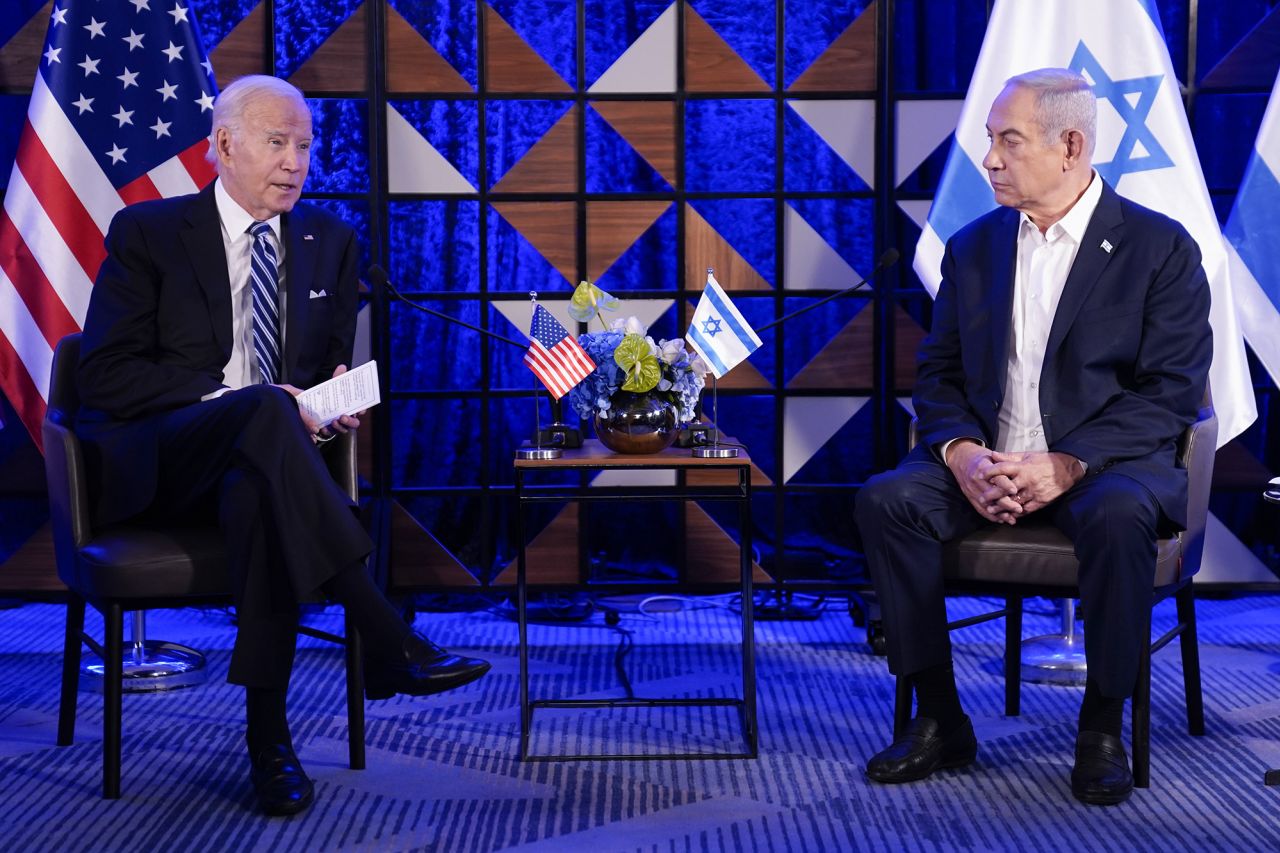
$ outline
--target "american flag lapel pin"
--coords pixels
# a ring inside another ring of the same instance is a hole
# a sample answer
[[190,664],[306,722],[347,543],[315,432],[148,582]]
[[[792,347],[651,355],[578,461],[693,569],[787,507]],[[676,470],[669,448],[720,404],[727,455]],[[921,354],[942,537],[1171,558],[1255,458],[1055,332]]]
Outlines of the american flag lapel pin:
[[1101,248],[1109,254],[1113,251],[1113,246],[1108,240],[1104,239],[1101,244]]
[[308,233],[303,235],[303,240],[306,241],[311,241],[314,239],[313,235]]

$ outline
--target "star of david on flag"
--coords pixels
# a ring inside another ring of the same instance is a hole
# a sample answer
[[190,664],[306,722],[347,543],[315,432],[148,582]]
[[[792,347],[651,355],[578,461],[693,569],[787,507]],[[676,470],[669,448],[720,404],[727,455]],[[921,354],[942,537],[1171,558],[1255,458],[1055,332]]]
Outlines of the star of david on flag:
[[707,283],[695,310],[686,338],[717,379],[721,378],[735,366],[745,359],[761,345],[761,341],[716,280],[712,273],[708,271]]
[[552,314],[539,304],[535,304],[531,321],[530,346],[524,358],[525,363],[558,401],[595,369],[596,364]]
[[213,180],[213,168],[205,159],[215,87],[190,8],[181,0],[133,0],[105,3],[82,0],[59,0],[54,4],[28,110],[0,221],[0,385],[39,447],[53,350],[63,336],[81,329],[94,279],[105,254],[103,238],[114,214],[127,203],[194,192]]
[[985,123],[992,103],[1009,77],[1045,66],[1069,67],[1087,77],[1098,99],[1098,138],[1093,158],[1097,172],[1123,196],[1178,220],[1198,243],[1212,294],[1211,320],[1215,353],[1209,375],[1219,422],[1219,447],[1244,430],[1257,415],[1239,323],[1233,306],[1226,250],[1195,151],[1179,87],[1153,0],[996,0],[955,134],[955,139],[912,264],[930,294],[937,294],[945,242],[958,230],[997,205],[982,164],[988,148]]
[[1225,229],[1231,268],[1231,282],[1240,323],[1250,347],[1276,383],[1280,383],[1280,219],[1276,216],[1280,208],[1280,74],[1278,76],[1231,214]]

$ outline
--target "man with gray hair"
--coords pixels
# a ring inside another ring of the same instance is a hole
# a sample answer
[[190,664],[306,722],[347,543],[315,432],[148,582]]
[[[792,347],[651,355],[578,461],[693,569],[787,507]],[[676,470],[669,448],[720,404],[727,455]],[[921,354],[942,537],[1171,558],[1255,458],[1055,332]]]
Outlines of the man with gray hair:
[[268,814],[295,814],[311,804],[315,789],[295,756],[285,712],[285,696],[294,657],[299,601],[319,590],[343,604],[366,644],[366,694],[370,699],[441,692],[472,681],[487,672],[489,663],[448,653],[411,629],[373,583],[363,563],[373,547],[348,496],[334,482],[322,460],[320,446],[334,434],[358,428],[359,417],[343,417],[327,428],[311,420],[294,401],[299,391],[344,372],[351,361],[356,320],[358,247],[353,229],[326,212],[299,202],[312,146],[312,121],[306,101],[296,88],[276,78],[252,75],[231,83],[215,102],[210,143],[218,179],[195,195],[132,205],[116,214],[106,238],[107,255],[96,278],[84,327],[78,382],[83,406],[76,429],[83,441],[95,522],[102,526],[137,519],[174,523],[202,517],[216,521],[226,538],[238,629],[227,680],[245,687],[250,774],[260,808]]
[[920,442],[896,469],[871,478],[857,496],[856,519],[882,609],[890,670],[911,681],[918,712],[903,736],[867,762],[867,776],[885,784],[923,779],[938,769],[967,765],[975,759],[978,741],[958,699],[947,629],[941,566],[942,543],[990,524],[1053,524],[1072,540],[1078,560],[1088,671],[1071,776],[1072,795],[1089,804],[1115,804],[1127,799],[1134,783],[1120,736],[1124,701],[1134,692],[1154,578],[1157,538],[1185,526],[1186,474],[1175,465],[1176,440],[1198,414],[1212,354],[1208,286],[1197,245],[1180,225],[1119,196],[1091,167],[1097,104],[1086,79],[1067,69],[1042,69],[1010,78],[990,109],[987,125],[990,147],[983,163],[1000,207],[957,232],[947,244],[930,333],[921,346],[914,398]]

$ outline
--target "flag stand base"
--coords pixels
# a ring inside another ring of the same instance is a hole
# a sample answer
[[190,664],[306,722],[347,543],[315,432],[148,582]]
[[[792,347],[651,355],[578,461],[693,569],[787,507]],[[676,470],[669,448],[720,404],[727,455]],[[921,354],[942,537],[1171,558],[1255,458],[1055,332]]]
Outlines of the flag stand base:
[[692,456],[695,458],[735,458],[739,456],[739,449],[735,447],[711,446],[700,446],[692,449]]
[[540,447],[522,447],[515,450],[515,458],[519,460],[549,460],[561,458],[563,454],[562,450],[558,448]]

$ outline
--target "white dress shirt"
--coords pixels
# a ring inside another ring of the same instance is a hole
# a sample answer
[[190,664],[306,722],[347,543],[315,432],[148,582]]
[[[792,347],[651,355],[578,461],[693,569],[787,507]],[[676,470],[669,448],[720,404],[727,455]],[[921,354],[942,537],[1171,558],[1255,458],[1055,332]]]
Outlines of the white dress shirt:
[[[261,382],[253,341],[252,289],[249,285],[253,237],[247,231],[257,221],[232,199],[218,179],[215,183],[214,193],[220,220],[231,293],[232,319],[232,352],[223,372],[224,389],[208,395],[203,399],[217,397],[229,390],[237,389]],[[286,330],[286,294],[285,281],[286,269],[280,219],[279,214],[267,221],[278,260],[278,291],[281,347],[283,352]]]
[[[1048,338],[1063,290],[1085,232],[1101,197],[1102,181],[1094,171],[1090,185],[1065,216],[1042,233],[1026,213],[1020,215],[1012,308],[1003,400],[999,415],[995,450],[1002,452],[1048,451],[1040,415],[1039,388]],[[940,458],[944,461],[954,438],[938,448]]]

